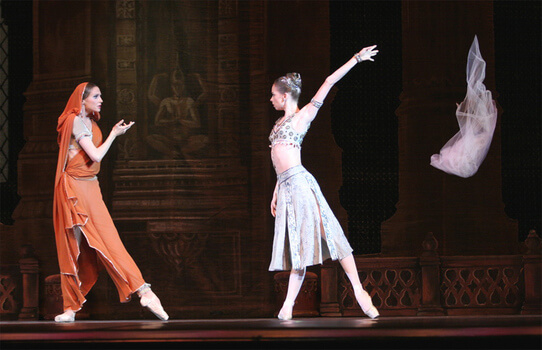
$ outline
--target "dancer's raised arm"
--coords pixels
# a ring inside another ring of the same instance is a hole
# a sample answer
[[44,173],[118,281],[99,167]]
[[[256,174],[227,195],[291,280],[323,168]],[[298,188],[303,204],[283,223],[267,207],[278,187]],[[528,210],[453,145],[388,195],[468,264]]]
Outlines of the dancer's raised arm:
[[336,83],[352,69],[356,64],[367,60],[374,61],[372,57],[378,53],[378,50],[374,50],[377,45],[366,47],[361,50],[342,66],[329,76],[326,79],[312,99],[311,102],[303,107],[298,114],[299,116],[296,127],[297,130],[305,130],[310,123],[314,120],[319,109],[322,105],[329,92],[335,83]]

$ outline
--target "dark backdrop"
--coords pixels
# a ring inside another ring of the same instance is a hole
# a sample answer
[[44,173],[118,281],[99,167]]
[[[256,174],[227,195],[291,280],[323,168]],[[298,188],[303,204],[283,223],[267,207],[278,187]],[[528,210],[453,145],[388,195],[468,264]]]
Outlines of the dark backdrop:
[[[378,253],[380,249],[380,223],[393,214],[397,200],[397,118],[395,114],[401,90],[401,1],[330,1],[330,71],[341,65],[362,46],[377,43],[380,54],[375,62],[367,62],[344,78],[337,86],[338,91],[332,103],[332,123],[335,140],[343,151],[342,161],[343,183],[340,193],[341,203],[348,213],[348,234],[356,254]],[[541,10],[539,1],[494,1],[496,91],[494,95],[501,109],[503,198],[507,215],[519,221],[519,241],[524,240],[530,228],[540,231],[541,216],[540,143],[540,75],[541,59],[540,16]],[[8,182],[1,184],[1,223],[12,224],[11,215],[18,202],[17,187],[17,156],[24,143],[22,122],[24,98],[23,94],[32,78],[32,1],[2,0],[2,15],[9,28],[9,132],[8,142],[10,147],[8,159],[10,169]]]
[[337,143],[342,149],[343,185],[340,191],[341,204],[348,211],[348,225],[349,239],[356,254],[380,253],[380,224],[395,212],[394,206],[398,199],[398,170],[397,119],[394,112],[399,105],[402,78],[401,73],[401,1],[376,2],[344,1],[330,2],[331,28],[331,59],[332,67],[338,67],[362,47],[377,44],[379,52],[374,62],[365,62],[354,69],[337,85],[338,91],[332,105],[332,119],[334,136]]

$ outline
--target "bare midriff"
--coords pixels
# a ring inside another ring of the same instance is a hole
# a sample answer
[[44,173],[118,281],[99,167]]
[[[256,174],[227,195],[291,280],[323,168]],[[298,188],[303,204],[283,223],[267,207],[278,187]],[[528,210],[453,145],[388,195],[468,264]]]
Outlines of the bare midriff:
[[301,150],[299,146],[292,144],[277,143],[271,147],[271,157],[274,168],[277,174],[279,174],[293,167],[301,164]]

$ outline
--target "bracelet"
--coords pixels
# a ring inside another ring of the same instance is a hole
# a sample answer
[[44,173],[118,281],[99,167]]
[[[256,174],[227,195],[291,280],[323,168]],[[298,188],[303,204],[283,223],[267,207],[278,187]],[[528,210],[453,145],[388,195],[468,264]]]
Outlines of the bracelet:
[[315,100],[316,99],[311,99],[311,103],[312,103],[314,107],[319,108],[323,105],[323,103]]
[[357,63],[361,63],[363,61],[361,56],[358,52],[357,54],[356,52],[355,57],[357,61]]

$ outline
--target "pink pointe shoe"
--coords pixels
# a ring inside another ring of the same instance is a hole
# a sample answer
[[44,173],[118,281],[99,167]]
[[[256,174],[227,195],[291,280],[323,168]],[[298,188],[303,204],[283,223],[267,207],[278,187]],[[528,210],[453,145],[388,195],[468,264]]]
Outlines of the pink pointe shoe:
[[362,310],[369,318],[374,319],[379,317],[379,313],[372,303],[371,297],[369,295],[361,286],[355,286],[354,289],[356,299]]

